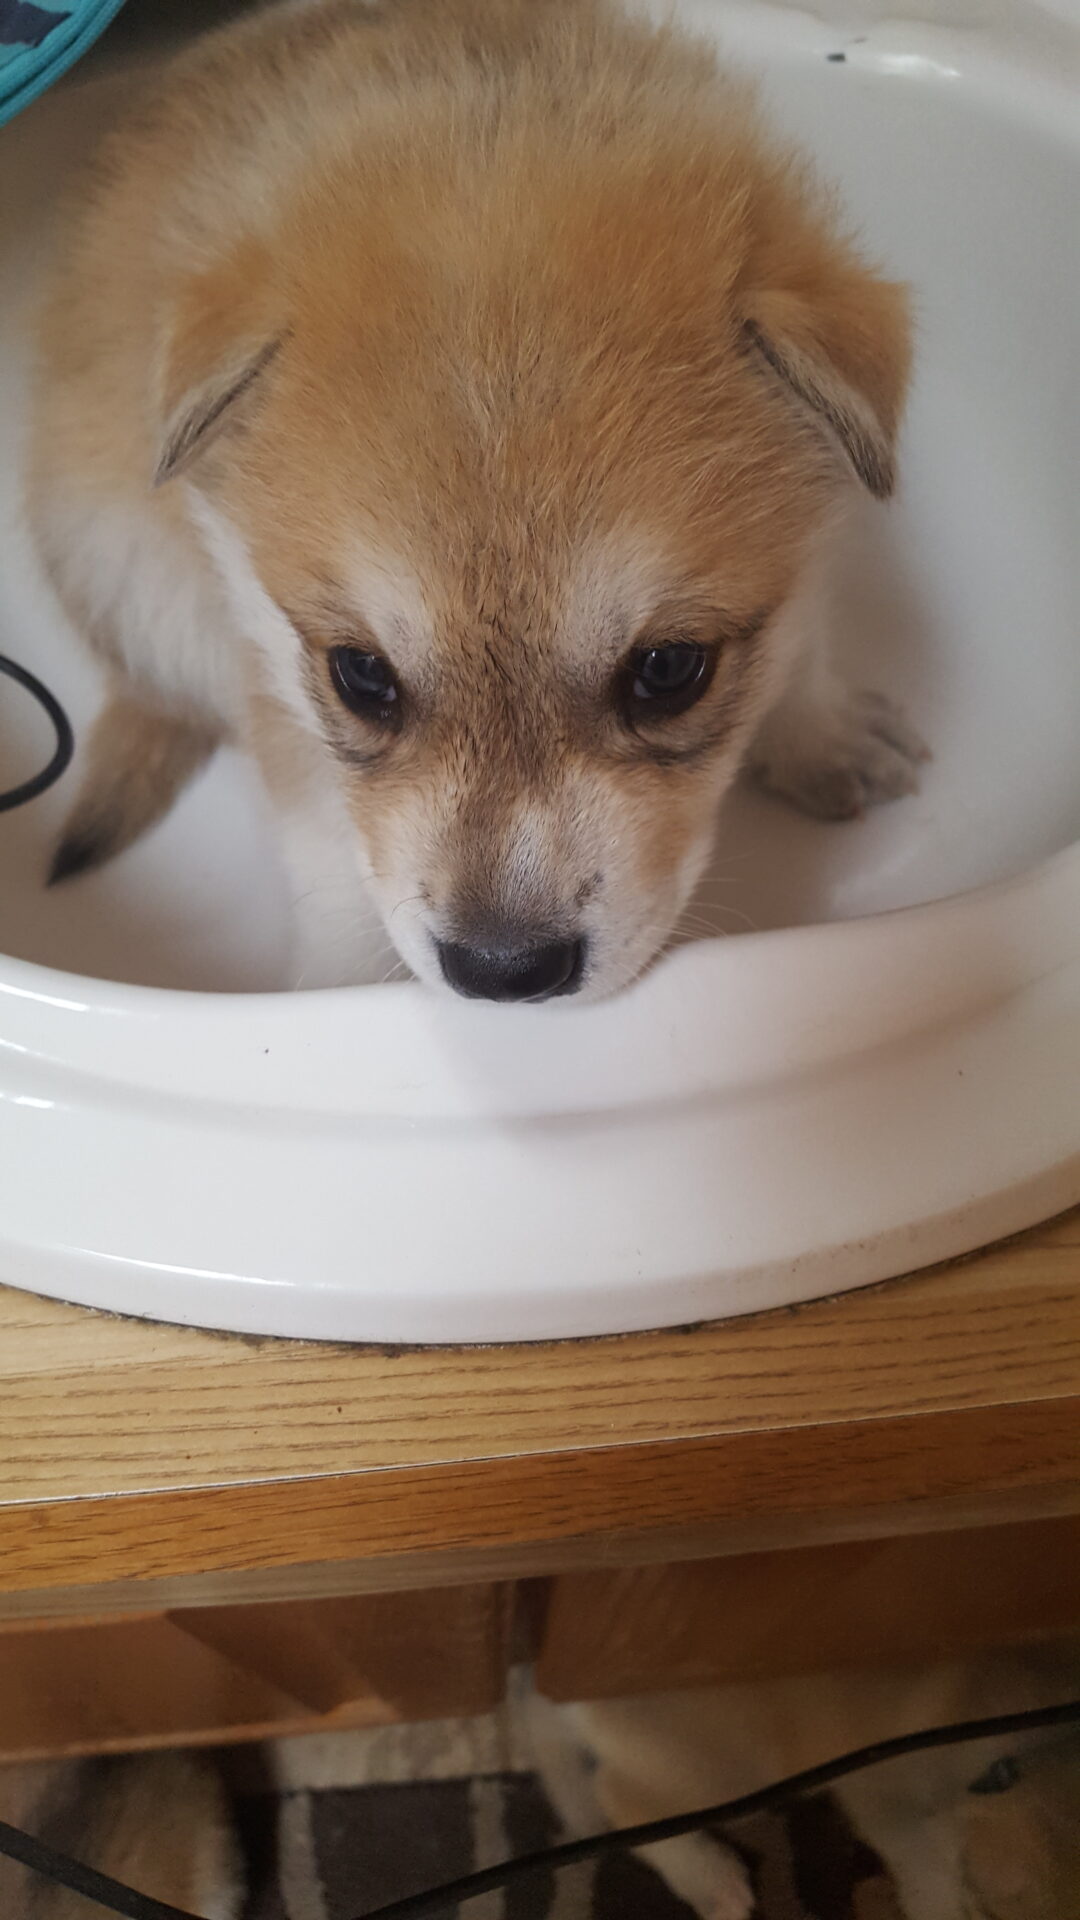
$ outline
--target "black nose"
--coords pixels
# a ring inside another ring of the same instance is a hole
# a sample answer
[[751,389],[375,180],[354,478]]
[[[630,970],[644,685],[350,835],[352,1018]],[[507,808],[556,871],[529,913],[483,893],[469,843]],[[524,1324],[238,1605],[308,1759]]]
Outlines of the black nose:
[[560,942],[505,941],[483,945],[439,943],[440,964],[447,983],[463,996],[502,1002],[543,1000],[575,991],[580,982],[584,957],[583,941]]

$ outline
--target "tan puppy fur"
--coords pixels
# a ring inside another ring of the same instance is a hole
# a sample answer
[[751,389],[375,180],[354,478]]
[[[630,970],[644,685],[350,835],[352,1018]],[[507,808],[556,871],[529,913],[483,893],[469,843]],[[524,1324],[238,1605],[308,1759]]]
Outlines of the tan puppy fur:
[[[52,1763],[0,1769],[0,1818],[33,1832],[57,1848],[163,1903],[215,1920],[237,1920],[244,1902],[243,1868],[225,1793],[212,1763],[195,1754],[172,1752],[114,1759]],[[98,1920],[104,1909],[8,1861],[0,1859],[0,1912],[9,1920]]]
[[[763,133],[748,93],[721,76],[707,46],[590,0],[319,0],[276,7],[208,39],[168,69],[139,112],[107,142],[93,189],[73,217],[43,318],[29,506],[43,556],[67,608],[116,676],[118,702],[91,753],[89,780],[57,856],[56,878],[105,859],[157,817],[217,737],[245,739],[279,798],[300,891],[324,902],[334,868],[347,906],[366,881],[404,957],[423,979],[441,980],[449,948],[483,964],[461,990],[515,998],[534,949],[577,955],[558,989],[603,994],[634,977],[665,941],[707,858],[717,805],[749,751],[764,780],[810,810],[837,817],[912,789],[920,744],[885,704],[844,690],[824,655],[819,576],[855,484],[888,495],[908,367],[906,298],[862,265],[808,174]],[[670,646],[694,679],[684,694],[659,697],[641,676],[671,667]],[[343,659],[390,691],[346,705],[336,673]],[[308,946],[306,979],[337,978]]]
[[[920,1668],[848,1671],[665,1693],[559,1709],[537,1695],[530,1708],[537,1761],[549,1795],[570,1832],[585,1833],[650,1820],[723,1802],[882,1739],[939,1725],[1047,1705],[1075,1697],[1080,1676],[1080,1646],[1071,1642],[1045,1649],[980,1655],[967,1662]],[[853,1825],[889,1868],[905,1920],[1074,1920],[1080,1909],[1077,1881],[1080,1781],[1073,1748],[1053,1734],[1037,1733],[916,1755],[853,1775],[833,1789]],[[661,1877],[705,1920],[749,1920],[755,1902],[748,1876],[736,1853],[702,1832],[644,1850]],[[1021,1755],[1021,1784],[1007,1795],[984,1800],[968,1791],[995,1761]]]

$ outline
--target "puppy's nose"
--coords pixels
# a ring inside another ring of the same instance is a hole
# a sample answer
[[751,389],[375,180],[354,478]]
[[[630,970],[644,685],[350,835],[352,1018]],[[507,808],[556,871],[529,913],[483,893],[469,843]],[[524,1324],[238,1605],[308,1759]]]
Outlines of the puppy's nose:
[[535,1002],[575,991],[580,982],[584,958],[584,941],[499,940],[482,945],[439,943],[439,958],[446,983],[463,996],[502,1002],[524,1001]]

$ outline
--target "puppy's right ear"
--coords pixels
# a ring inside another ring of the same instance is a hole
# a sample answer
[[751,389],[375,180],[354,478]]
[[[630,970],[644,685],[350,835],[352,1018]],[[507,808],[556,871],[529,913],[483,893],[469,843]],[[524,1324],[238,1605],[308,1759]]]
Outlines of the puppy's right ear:
[[226,429],[242,425],[261,378],[283,344],[284,330],[272,306],[268,256],[252,242],[240,248],[224,262],[185,280],[177,291],[166,341],[161,383],[161,424],[154,486],[159,486],[183,473]]

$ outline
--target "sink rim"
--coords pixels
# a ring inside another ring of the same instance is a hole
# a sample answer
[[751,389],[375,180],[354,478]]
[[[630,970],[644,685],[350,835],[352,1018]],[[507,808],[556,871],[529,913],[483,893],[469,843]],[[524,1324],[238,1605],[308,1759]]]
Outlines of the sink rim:
[[[90,1083],[136,1101],[149,1095],[180,1108],[232,1109],[241,1122],[253,1100],[262,1113],[422,1122],[569,1117],[771,1087],[783,1079],[824,1071],[948,1024],[960,1024],[1080,959],[1080,840],[1017,874],[931,902],[841,921],[704,939],[669,952],[629,990],[592,1005],[493,1008],[438,994],[416,982],[281,992],[218,993],[115,983],[11,959],[0,962],[0,1051],[25,1071],[45,1072],[61,1098],[56,1074],[67,1073],[71,1092]],[[575,1100],[564,1099],[566,1066],[575,1068]],[[624,1059],[627,1022],[637,1034],[633,1058]],[[708,1043],[702,1045],[700,1014],[709,1015]]]

